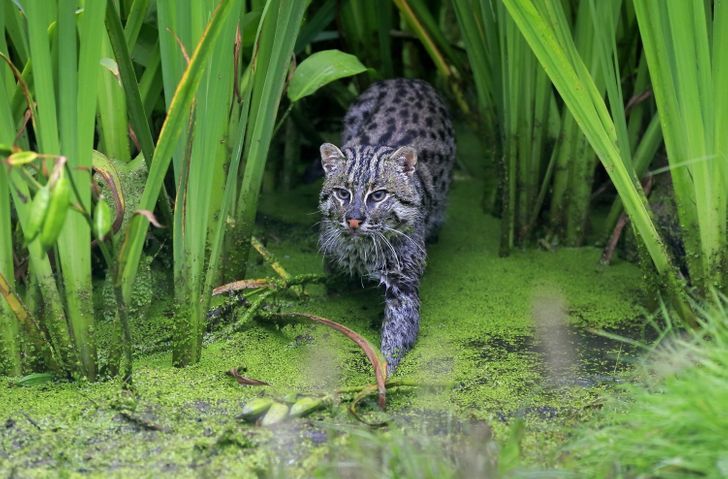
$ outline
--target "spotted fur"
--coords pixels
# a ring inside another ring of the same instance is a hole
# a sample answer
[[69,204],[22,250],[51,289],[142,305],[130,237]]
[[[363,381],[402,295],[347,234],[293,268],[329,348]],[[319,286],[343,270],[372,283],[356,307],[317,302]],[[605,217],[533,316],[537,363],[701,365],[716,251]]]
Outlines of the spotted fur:
[[396,79],[376,83],[366,90],[349,109],[344,120],[343,145],[341,149],[328,143],[321,146],[322,163],[326,176],[320,195],[319,208],[322,214],[320,248],[331,264],[351,274],[379,282],[385,289],[385,306],[380,347],[393,371],[416,340],[419,328],[419,285],[426,263],[425,239],[434,234],[443,222],[447,195],[455,159],[455,146],[450,119],[443,101],[431,86],[420,80]]

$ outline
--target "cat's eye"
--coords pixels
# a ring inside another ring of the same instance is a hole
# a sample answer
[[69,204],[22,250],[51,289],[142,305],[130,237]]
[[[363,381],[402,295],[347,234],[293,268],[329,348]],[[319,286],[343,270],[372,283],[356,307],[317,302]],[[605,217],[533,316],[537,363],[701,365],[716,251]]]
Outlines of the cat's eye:
[[372,201],[379,202],[385,199],[387,195],[387,191],[385,190],[379,190],[372,192],[369,196],[369,197]]
[[335,196],[339,199],[343,201],[345,201],[349,200],[350,196],[350,192],[348,190],[341,188],[335,188],[334,191]]

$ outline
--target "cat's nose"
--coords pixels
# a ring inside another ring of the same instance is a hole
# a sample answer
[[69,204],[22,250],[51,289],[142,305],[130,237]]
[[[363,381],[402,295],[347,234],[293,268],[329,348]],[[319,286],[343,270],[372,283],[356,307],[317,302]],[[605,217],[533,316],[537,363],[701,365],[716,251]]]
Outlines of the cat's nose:
[[360,212],[350,211],[345,217],[348,227],[353,230],[359,229],[361,225],[365,220],[364,215]]

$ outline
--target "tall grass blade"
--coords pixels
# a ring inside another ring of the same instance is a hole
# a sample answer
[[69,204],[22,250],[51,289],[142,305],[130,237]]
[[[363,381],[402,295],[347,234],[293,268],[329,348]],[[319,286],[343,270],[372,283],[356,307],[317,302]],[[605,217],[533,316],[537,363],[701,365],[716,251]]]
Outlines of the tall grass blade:
[[719,51],[728,44],[724,30],[727,26],[725,2],[716,2],[713,22],[708,17],[710,8],[702,2],[683,2],[677,1],[655,2],[637,1],[634,5],[652,82],[665,141],[691,281],[705,294],[711,288],[725,288],[726,228],[727,199],[726,166],[728,142],[724,139],[725,132],[715,128],[724,127],[726,98],[722,81],[726,80],[725,61]]
[[560,5],[540,0],[504,0],[506,7],[559,92],[565,103],[598,155],[617,190],[634,225],[646,247],[657,271],[664,279],[667,290],[678,308],[687,316],[692,317],[684,295],[682,283],[678,278],[664,245],[651,219],[644,193],[631,165],[626,165],[619,150],[616,131],[603,100],[587,68],[577,53],[569,28]]
[[[148,120],[148,115],[142,103],[139,84],[138,84],[127,44],[124,38],[118,13],[112,0],[108,0],[105,21],[110,43],[113,49],[126,99],[130,121],[139,143],[146,163],[149,167],[154,154],[155,146]],[[172,224],[172,212],[165,186],[161,185],[162,190],[157,202],[163,224]],[[133,4],[136,7],[142,1],[138,0]]]
[[[6,276],[9,286],[13,288],[15,275],[13,253],[10,193],[10,185],[7,170],[0,165],[0,273]],[[16,320],[11,310],[4,300],[0,300],[0,358],[0,374],[21,375],[19,328]],[[13,145],[15,128],[11,112],[10,101],[15,85],[12,74],[3,61],[0,65],[0,144],[7,145]],[[9,52],[5,36],[5,16],[3,11],[4,5],[0,5],[0,51],[7,56]]]
[[[176,88],[153,155],[147,183],[140,201],[140,208],[151,210],[156,202],[167,170],[177,145],[177,141],[186,122],[188,114],[209,58],[227,18],[235,9],[236,2],[229,0],[222,0],[213,13],[191,57],[190,62]],[[136,214],[130,224],[130,230],[122,246],[119,258],[121,264],[119,281],[123,289],[125,298],[128,300],[141,256],[144,240],[149,224],[145,217]]]
[[275,117],[271,112],[277,111],[296,37],[300,28],[304,13],[308,5],[309,1],[302,1],[291,4],[281,0],[270,0],[266,6],[266,11],[261,21],[258,43],[256,63],[252,65],[252,91],[250,115],[250,128],[246,137],[245,160],[245,169],[237,201],[237,229],[234,243],[239,249],[240,257],[240,277],[244,275],[258,202],[258,198],[270,143],[273,133]]
[[[174,229],[175,262],[174,267],[176,293],[179,305],[185,308],[178,314],[173,347],[173,361],[175,365],[182,366],[196,362],[200,357],[208,303],[211,292],[203,290],[209,258],[210,236],[215,230],[214,222],[219,221],[221,203],[224,196],[224,165],[228,157],[227,146],[219,140],[226,137],[228,133],[229,116],[233,100],[234,62],[233,48],[237,21],[242,2],[236,2],[236,9],[226,22],[220,35],[222,39],[211,55],[209,66],[203,77],[190,120],[184,158],[181,162],[181,173],[177,189]],[[193,32],[197,21],[202,23],[204,17],[190,18]]]

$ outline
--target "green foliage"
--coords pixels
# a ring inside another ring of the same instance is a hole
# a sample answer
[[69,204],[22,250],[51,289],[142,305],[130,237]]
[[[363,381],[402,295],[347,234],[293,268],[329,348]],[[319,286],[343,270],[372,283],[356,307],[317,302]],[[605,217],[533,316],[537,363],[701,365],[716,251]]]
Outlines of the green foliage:
[[240,252],[238,260],[234,263],[240,275],[244,276],[258,202],[258,198],[271,140],[274,132],[275,118],[270,112],[277,111],[288,69],[288,61],[292,53],[303,16],[308,5],[307,1],[296,2],[292,8],[287,2],[278,0],[267,3],[258,31],[256,54],[250,81],[250,104],[245,106],[246,122],[238,127],[244,132],[244,146],[242,154],[246,160],[243,175],[234,209],[235,226],[233,232],[233,239],[229,247]]
[[669,335],[650,352],[642,374],[645,383],[634,386],[627,386],[621,395],[613,398],[602,418],[591,428],[583,430],[569,448],[575,456],[571,467],[590,477],[652,477],[656,478],[695,477],[723,478],[728,472],[728,451],[725,446],[728,435],[728,418],[725,413],[725,403],[728,396],[728,357],[725,353],[728,346],[728,312],[718,299],[716,308],[707,313],[701,321],[702,331],[683,336],[676,334]]
[[728,144],[725,132],[728,121],[728,98],[724,86],[728,80],[728,65],[722,53],[728,46],[728,5],[718,0],[711,9],[710,3],[669,1],[670,2],[635,2],[635,10],[647,60],[665,141],[691,281],[705,294],[712,288],[725,287],[727,278],[725,269],[728,241],[726,226],[728,222]]
[[[502,450],[491,435],[490,429],[484,424],[473,421],[465,425],[454,423],[440,426],[439,435],[426,430],[427,426],[403,427],[394,426],[387,431],[344,429],[338,433],[346,433],[314,471],[311,477],[344,477],[349,478],[388,477],[429,478],[507,477],[520,462],[517,451],[510,459],[501,453],[508,455],[511,448],[517,447],[514,441],[516,433],[506,441]],[[272,466],[268,476],[276,477],[276,467]]]
[[[501,253],[545,236],[544,244],[583,245],[592,222],[594,179],[606,180],[619,194],[608,198],[607,230],[615,226],[624,208],[644,247],[647,271],[686,320],[695,314],[685,295],[689,287],[702,299],[711,288],[725,287],[728,159],[725,126],[728,122],[728,96],[722,88],[728,69],[721,53],[728,44],[726,2],[548,2],[541,0],[376,1],[374,9],[368,2],[323,0],[312,2],[208,0],[183,4],[169,0],[79,1],[2,0],[0,25],[0,154],[8,167],[0,170],[0,265],[9,288],[28,300],[36,332],[24,332],[11,310],[2,304],[0,327],[5,370],[21,373],[31,363],[26,338],[47,346],[48,367],[62,374],[95,378],[99,370],[95,338],[92,273],[113,278],[113,315],[122,334],[140,264],[156,254],[170,267],[178,304],[173,338],[174,364],[185,365],[199,360],[211,290],[222,276],[237,280],[245,275],[261,189],[288,188],[305,166],[303,160],[331,131],[342,109],[369,80],[406,73],[425,77],[443,88],[471,124],[476,124],[471,103],[477,104],[485,162],[500,158]],[[682,233],[676,244],[665,245],[653,220],[642,185],[664,138]],[[69,162],[56,173],[48,173],[62,156]],[[14,271],[18,258],[29,267]],[[165,228],[150,231],[150,221]],[[655,102],[644,92],[653,87]],[[688,265],[681,273],[674,264]]]
[[620,151],[617,130],[593,78],[576,48],[563,10],[559,4],[534,0],[505,0],[506,6],[569,109],[599,157],[621,198],[633,224],[651,257],[657,273],[664,278],[666,291],[682,314],[691,317],[682,286],[666,249],[651,219],[645,195],[632,165],[625,160],[624,154]]
[[291,79],[287,90],[287,94],[290,101],[295,102],[306,96],[313,94],[322,87],[336,80],[361,73],[367,70],[360,62],[356,56],[336,50],[327,50],[314,53],[298,65]]

